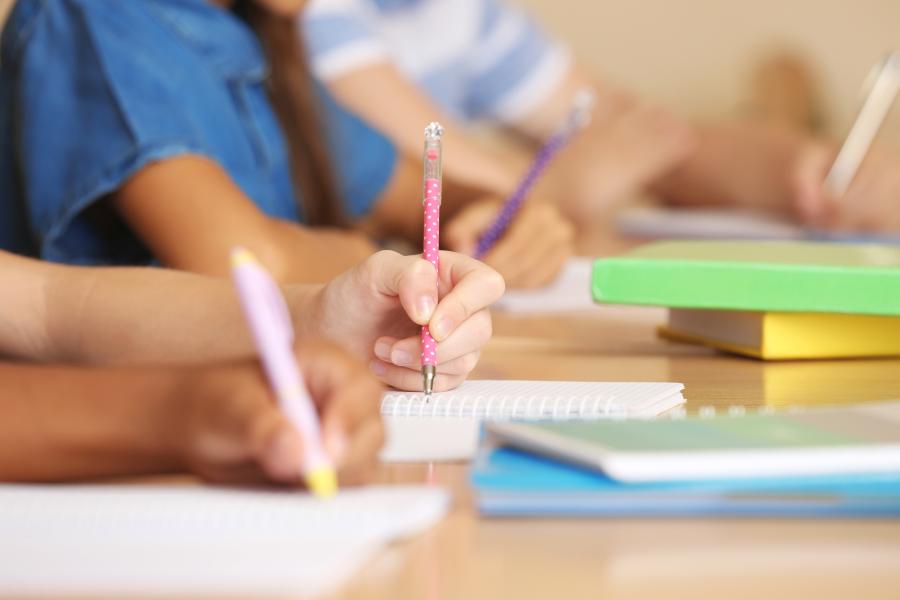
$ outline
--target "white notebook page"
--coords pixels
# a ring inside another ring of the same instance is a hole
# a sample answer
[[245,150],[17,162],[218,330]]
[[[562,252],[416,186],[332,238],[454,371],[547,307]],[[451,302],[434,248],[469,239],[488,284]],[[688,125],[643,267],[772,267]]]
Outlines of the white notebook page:
[[492,307],[506,312],[534,314],[577,311],[594,309],[598,307],[593,301],[591,291],[591,278],[593,259],[582,257],[569,259],[555,281],[546,286],[532,290],[507,290],[499,301]]
[[388,392],[383,395],[381,411],[385,421],[387,437],[380,459],[390,462],[452,461],[471,459],[476,452],[481,420],[517,419],[532,420],[565,419],[590,419],[614,417],[651,418],[684,403],[682,384],[663,382],[579,382],[565,381],[469,380],[455,390],[434,394],[428,399],[419,392]]
[[96,594],[113,595],[200,595],[261,597],[267,595],[312,597],[334,591],[371,557],[374,551],[389,541],[413,535],[435,524],[446,512],[450,499],[441,489],[415,486],[373,487],[343,490],[334,498],[325,502],[295,490],[273,491],[242,491],[203,487],[126,486],[38,486],[0,485],[0,595]]

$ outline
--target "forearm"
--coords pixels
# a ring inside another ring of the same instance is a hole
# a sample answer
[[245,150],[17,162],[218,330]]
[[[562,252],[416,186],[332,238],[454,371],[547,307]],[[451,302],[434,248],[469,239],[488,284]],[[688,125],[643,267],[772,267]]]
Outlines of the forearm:
[[37,360],[105,364],[167,363],[226,359],[244,356],[252,352],[252,342],[243,321],[236,295],[227,279],[189,274],[157,268],[93,268],[57,267],[48,274],[45,295],[47,327],[49,341],[45,355],[25,357]]
[[186,155],[158,162],[144,168],[114,194],[112,201],[122,218],[163,264],[177,269],[226,277],[229,272],[229,253],[237,245],[253,251],[280,282],[317,283],[325,281],[371,254],[375,249],[369,241],[354,233],[322,228],[311,229],[290,221],[269,217],[240,189],[221,166],[203,157]]
[[799,134],[760,123],[734,122],[698,128],[697,149],[682,164],[654,184],[653,188],[665,201],[685,205],[724,205],[782,210],[789,206],[787,179],[789,170],[804,140]]
[[[41,354],[22,356],[33,360],[103,364],[156,364],[227,360],[249,356],[255,351],[231,280],[152,268],[83,268],[52,267],[47,279],[45,298],[48,342]],[[306,337],[309,327],[310,300],[319,286],[294,285],[286,289],[290,308],[298,325],[297,336]]]
[[[422,211],[423,195],[421,162],[408,157],[402,157],[397,160],[395,168],[389,183],[367,216],[356,223],[357,228],[375,238],[395,237],[404,239],[417,246],[421,244],[422,234]],[[453,217],[471,202],[483,199],[491,193],[485,188],[461,182],[445,173],[442,192],[441,219],[445,222]]]
[[176,371],[155,370],[81,369],[0,364],[0,479],[7,481],[53,481],[168,472],[180,469],[180,433],[175,415],[179,414],[178,397],[180,373]]
[[420,160],[423,142],[422,131],[430,121],[442,122],[445,131],[443,141],[445,149],[443,168],[445,176],[467,186],[477,187],[502,195],[510,192],[525,165],[516,156],[506,152],[492,150],[468,132],[464,124],[456,122],[435,102],[390,63],[381,63],[356,70],[329,82],[328,86],[339,102],[390,139],[401,154]]
[[0,357],[25,358],[33,358],[45,356],[49,351],[49,337],[46,323],[47,319],[45,288],[47,273],[54,268],[46,263],[25,259],[0,250],[0,271],[3,283],[0,287]]
[[558,84],[541,103],[512,124],[514,130],[530,139],[536,144],[545,141],[565,123],[571,112],[574,100],[583,90],[590,90],[594,96],[593,109],[591,115],[591,123],[603,124],[614,118],[626,107],[636,102],[631,94],[609,84],[592,75],[580,64],[573,62],[563,76]]
[[378,250],[373,241],[358,231],[323,227],[309,228],[290,222],[273,220],[263,254],[259,257],[279,282],[294,284],[324,284],[336,276],[360,263]]

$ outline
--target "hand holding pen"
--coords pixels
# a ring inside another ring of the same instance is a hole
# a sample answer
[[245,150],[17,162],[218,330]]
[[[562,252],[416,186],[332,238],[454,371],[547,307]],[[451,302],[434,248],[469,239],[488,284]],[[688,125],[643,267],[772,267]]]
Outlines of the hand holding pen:
[[333,340],[369,364],[370,370],[386,385],[402,390],[423,391],[423,380],[421,358],[421,325],[427,325],[436,345],[436,372],[433,391],[444,391],[458,386],[475,367],[483,347],[490,340],[492,325],[488,307],[500,297],[505,289],[503,279],[496,271],[469,256],[447,251],[440,251],[439,272],[419,255],[404,256],[384,249],[331,281],[315,294],[305,311],[317,316],[305,326],[305,333]]
[[[180,464],[207,481],[224,484],[258,485],[266,481],[294,487],[301,483],[306,447],[299,431],[280,409],[262,372],[258,360],[243,360],[220,364],[185,367],[173,423],[163,435],[178,433],[180,440],[176,445]],[[383,427],[379,409],[382,387],[363,364],[333,343],[316,340],[302,340],[293,346],[291,354],[301,371],[322,424],[323,443],[339,471],[342,484],[362,483],[371,477],[383,438]]]
[[301,470],[308,486],[314,494],[325,497],[333,495],[337,490],[337,478],[332,459],[325,450],[316,411],[293,353],[294,333],[291,317],[281,292],[274,280],[249,251],[242,248],[236,248],[231,255],[233,280],[250,330],[269,384],[282,412],[301,436],[303,446]]
[[475,256],[500,271],[511,288],[532,288],[547,284],[554,280],[574,250],[575,227],[561,212],[557,203],[542,201],[537,198],[529,199],[536,185],[559,151],[588,123],[593,103],[593,94],[585,90],[577,96],[565,122],[539,151],[517,187],[505,202],[490,198],[471,203],[459,211],[445,226],[445,241],[448,248]]
[[494,221],[482,235],[474,252],[477,258],[483,258],[506,231],[540,178],[557,155],[581,129],[588,125],[595,100],[594,93],[587,88],[578,93],[574,99],[572,107],[564,123],[544,144],[537,153],[532,164],[523,176],[516,188],[506,201]]
[[900,51],[890,54],[874,67],[870,75],[868,88],[856,118],[840,148],[836,149],[828,142],[819,140],[802,142],[794,163],[789,169],[789,181],[795,209],[802,221],[814,229],[845,233],[856,232],[867,234],[896,234],[900,229],[900,212],[897,208],[900,197],[900,153],[876,142],[877,134],[900,94]]

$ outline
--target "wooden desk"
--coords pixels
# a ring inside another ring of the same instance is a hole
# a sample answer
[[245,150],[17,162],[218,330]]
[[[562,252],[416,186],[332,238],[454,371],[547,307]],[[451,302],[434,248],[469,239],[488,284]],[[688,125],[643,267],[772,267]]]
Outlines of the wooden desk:
[[[450,517],[434,530],[420,538],[387,550],[337,598],[346,599],[436,600],[490,598],[715,598],[900,598],[900,521],[744,520],[726,519],[480,520],[472,508],[465,465],[435,465],[431,477],[455,490],[457,503]],[[768,364],[713,354],[708,351],[658,340],[652,332],[662,313],[648,309],[601,309],[588,313],[562,317],[550,316],[525,319],[495,315],[495,338],[486,350],[475,377],[482,378],[633,380],[675,380],[684,382],[690,410],[706,404],[722,408],[732,404],[758,406],[784,390],[770,381],[807,379],[826,392],[797,395],[800,402],[845,400],[859,394],[870,399],[900,397],[900,360]],[[381,480],[393,482],[423,482],[428,475],[426,466],[396,465],[382,467]]]

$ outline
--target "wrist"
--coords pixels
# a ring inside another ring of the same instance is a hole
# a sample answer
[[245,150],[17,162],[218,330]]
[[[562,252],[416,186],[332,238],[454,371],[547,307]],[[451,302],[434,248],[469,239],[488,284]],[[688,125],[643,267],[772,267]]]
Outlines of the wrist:
[[191,398],[191,384],[198,369],[194,367],[188,368],[174,368],[142,369],[143,381],[137,385],[134,396],[143,407],[142,416],[135,425],[133,447],[145,449],[146,453],[165,471],[181,471],[185,469],[185,451],[187,439],[189,434],[185,418]]
[[[33,310],[33,341],[26,357],[30,359],[46,361],[81,362],[80,340],[71,326],[73,319],[69,311],[72,306],[82,306],[86,293],[85,288],[90,289],[91,285],[84,285],[84,278],[72,277],[70,268],[42,268],[37,274],[41,278],[34,284],[39,287],[34,305],[28,310]],[[76,323],[80,320],[74,319]]]
[[323,332],[324,308],[324,291],[325,285],[296,284],[283,286],[282,291],[289,309],[296,340],[303,340],[322,336]]

